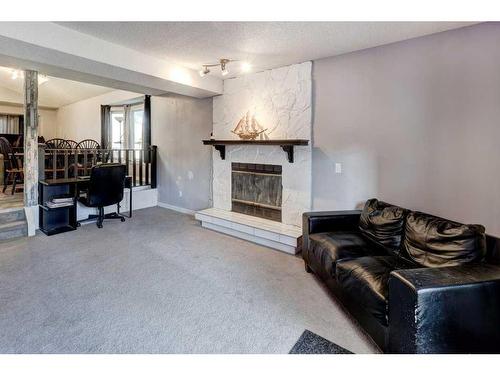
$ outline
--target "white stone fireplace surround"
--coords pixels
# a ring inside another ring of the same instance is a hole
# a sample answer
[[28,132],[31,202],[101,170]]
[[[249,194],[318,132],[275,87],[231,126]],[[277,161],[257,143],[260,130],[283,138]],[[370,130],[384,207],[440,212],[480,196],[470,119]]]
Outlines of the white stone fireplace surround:
[[[237,236],[239,231],[233,228],[239,228],[245,235],[240,237],[257,242],[292,253],[293,241],[287,238],[287,247],[276,246],[251,237],[262,230],[274,228],[274,235],[280,231],[289,235],[299,237],[301,232],[301,221],[302,213],[311,210],[311,144],[307,146],[294,146],[294,163],[289,163],[285,152],[278,146],[238,145],[226,146],[226,157],[223,161],[218,152],[213,150],[213,208],[205,212],[199,211],[196,216],[204,224],[208,223],[206,214],[213,218],[219,217],[222,228],[215,228],[211,225],[204,225]],[[232,131],[241,117],[249,111],[267,131],[261,139],[304,139],[311,140],[312,62],[303,63],[247,75],[224,81],[224,94],[213,99],[213,134],[216,139],[239,139]],[[246,221],[245,215],[232,213],[228,215],[231,210],[231,162],[282,165],[282,224],[250,217]],[[230,225],[232,221],[240,225],[245,221],[252,230]],[[272,235],[273,240],[279,238]]]

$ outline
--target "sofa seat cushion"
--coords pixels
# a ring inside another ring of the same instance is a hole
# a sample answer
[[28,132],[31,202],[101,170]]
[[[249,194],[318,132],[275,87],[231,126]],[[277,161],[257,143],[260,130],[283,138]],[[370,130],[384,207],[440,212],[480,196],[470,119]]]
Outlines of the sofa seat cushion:
[[314,234],[310,236],[310,252],[322,266],[322,270],[333,278],[335,274],[336,262],[341,259],[351,259],[371,255],[375,255],[376,247],[371,243],[358,231],[346,231],[342,232],[330,232]]
[[481,261],[484,257],[486,253],[486,248],[485,229],[482,225],[472,224],[463,224],[419,212],[412,212],[407,216],[404,244],[405,256],[417,263],[426,267],[437,267],[454,266],[467,263]]
[[362,308],[366,310],[384,326],[388,325],[388,282],[391,271],[401,269],[419,268],[411,263],[395,256],[374,256],[372,257],[365,257],[349,260],[342,260],[337,263],[337,280],[342,288],[342,293],[355,302]]
[[360,217],[359,228],[361,232],[371,240],[385,247],[393,255],[398,255],[400,249],[405,220],[408,210],[402,208],[376,199],[370,199],[365,204]]

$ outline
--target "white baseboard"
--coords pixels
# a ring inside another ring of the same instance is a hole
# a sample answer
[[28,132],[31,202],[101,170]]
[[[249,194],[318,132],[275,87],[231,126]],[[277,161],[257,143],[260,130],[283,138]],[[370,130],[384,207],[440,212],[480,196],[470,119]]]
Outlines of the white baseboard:
[[176,206],[161,202],[159,202],[156,204],[160,207],[169,209],[182,213],[192,215],[194,216],[195,212],[194,210],[188,209],[181,207]]

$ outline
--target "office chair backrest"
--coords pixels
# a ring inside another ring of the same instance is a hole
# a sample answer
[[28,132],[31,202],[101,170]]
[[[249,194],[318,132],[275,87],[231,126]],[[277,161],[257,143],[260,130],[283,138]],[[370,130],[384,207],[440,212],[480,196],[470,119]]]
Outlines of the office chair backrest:
[[88,194],[87,201],[91,207],[103,207],[119,203],[123,199],[124,191],[124,186],[126,174],[126,166],[122,164],[115,164],[105,164],[97,165],[92,168],[89,183]]

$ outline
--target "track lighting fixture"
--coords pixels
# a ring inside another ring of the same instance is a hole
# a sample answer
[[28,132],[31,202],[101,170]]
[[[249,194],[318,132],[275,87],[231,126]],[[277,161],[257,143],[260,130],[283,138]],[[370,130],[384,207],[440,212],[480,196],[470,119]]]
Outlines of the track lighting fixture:
[[[229,63],[237,61],[237,60],[226,59],[224,58],[219,60],[219,63],[213,64],[206,64],[202,65],[202,69],[199,72],[200,76],[203,77],[208,74],[210,73],[210,68],[212,67],[216,67],[220,66],[222,76],[227,76],[229,73],[228,65]],[[251,65],[245,62],[243,62],[241,66],[241,71],[246,72],[250,71],[251,67]]]

